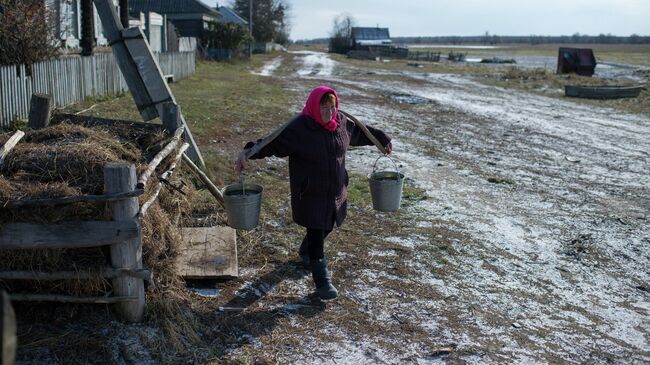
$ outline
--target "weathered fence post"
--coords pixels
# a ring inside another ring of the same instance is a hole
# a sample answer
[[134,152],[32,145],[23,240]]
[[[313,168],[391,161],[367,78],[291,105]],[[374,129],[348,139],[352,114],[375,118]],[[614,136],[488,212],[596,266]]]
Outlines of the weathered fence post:
[[17,344],[16,335],[16,328],[15,315],[8,296],[4,291],[0,291],[0,329],[2,330],[0,360],[2,365],[13,365],[14,363]]
[[165,102],[163,105],[162,123],[168,133],[174,133],[177,129],[183,125],[181,117],[181,111],[180,106],[173,102]]
[[[122,276],[112,280],[115,295],[137,297],[136,301],[125,302],[117,304],[118,312],[129,322],[139,322],[143,320],[145,303],[143,282],[142,278],[126,277]],[[135,165],[126,163],[109,163],[104,168],[104,193],[107,194],[130,191],[134,190],[137,182]],[[141,232],[136,238],[128,240],[121,243],[110,246],[111,258],[111,264],[114,269],[142,269],[142,237]],[[109,203],[114,221],[136,220],[139,206],[137,197]]]
[[48,126],[50,118],[51,112],[51,97],[48,95],[36,93],[32,95],[30,103],[30,110],[28,120],[28,127],[32,129],[40,129]]

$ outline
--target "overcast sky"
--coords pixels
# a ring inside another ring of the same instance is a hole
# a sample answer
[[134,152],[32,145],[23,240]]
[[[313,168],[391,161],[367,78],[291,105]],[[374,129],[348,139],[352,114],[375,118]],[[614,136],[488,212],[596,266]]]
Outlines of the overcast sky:
[[[487,31],[491,34],[504,35],[570,35],[576,33],[597,35],[601,33],[626,36],[635,33],[641,35],[650,35],[650,0],[465,0],[311,0],[284,0],[291,5],[291,40],[327,37],[331,30],[334,17],[342,13],[350,13],[356,20],[358,26],[373,26],[388,27],[392,36],[482,35]],[[202,0],[207,4],[214,6],[216,0]],[[219,1],[219,5],[230,5],[232,1]]]

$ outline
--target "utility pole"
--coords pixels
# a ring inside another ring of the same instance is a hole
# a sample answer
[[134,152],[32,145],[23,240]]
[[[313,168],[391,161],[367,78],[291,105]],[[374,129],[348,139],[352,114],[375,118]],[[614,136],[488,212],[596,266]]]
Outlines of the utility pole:
[[249,58],[253,57],[252,56],[253,39],[252,41],[253,34],[253,20],[252,16],[253,12],[253,0],[249,0],[249,34],[251,38],[251,40],[249,44]]

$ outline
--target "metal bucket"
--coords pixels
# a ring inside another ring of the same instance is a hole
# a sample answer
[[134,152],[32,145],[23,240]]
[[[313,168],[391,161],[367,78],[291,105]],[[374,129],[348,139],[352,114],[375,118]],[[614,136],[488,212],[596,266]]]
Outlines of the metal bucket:
[[249,230],[254,228],[258,225],[261,206],[263,187],[260,185],[249,183],[230,184],[223,189],[223,196],[228,218],[228,224],[231,228]]
[[[375,162],[372,173],[369,176],[369,183],[373,206],[373,209],[384,212],[393,212],[398,210],[400,206],[402,192],[403,188],[404,176],[399,170],[396,163],[387,156],[380,156]],[[395,171],[377,171],[377,163],[381,157],[389,158],[393,163],[395,167]]]

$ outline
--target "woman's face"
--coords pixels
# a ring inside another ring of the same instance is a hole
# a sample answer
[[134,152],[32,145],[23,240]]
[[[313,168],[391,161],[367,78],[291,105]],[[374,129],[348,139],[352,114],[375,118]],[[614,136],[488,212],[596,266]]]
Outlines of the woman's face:
[[336,107],[334,103],[330,101],[328,101],[320,105],[320,112],[321,118],[323,122],[326,122],[330,120],[336,111]]

